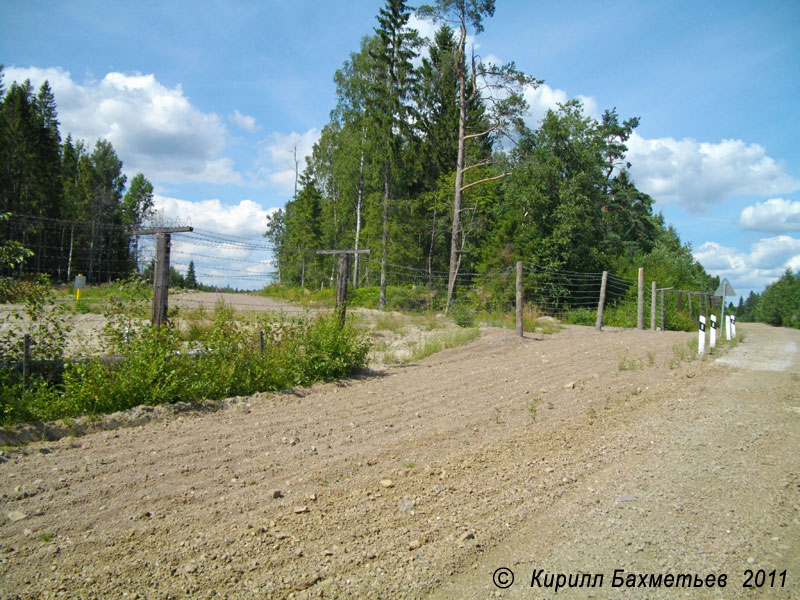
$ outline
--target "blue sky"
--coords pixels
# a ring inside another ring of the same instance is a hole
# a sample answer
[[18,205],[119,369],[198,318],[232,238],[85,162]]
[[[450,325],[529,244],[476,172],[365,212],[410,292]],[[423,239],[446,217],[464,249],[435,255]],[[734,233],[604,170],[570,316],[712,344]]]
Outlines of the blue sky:
[[[324,0],[208,2],[73,2],[0,0],[0,60],[6,67],[5,82],[48,79],[55,92],[62,131],[91,144],[100,136],[111,140],[130,175],[142,171],[156,186],[157,203],[166,216],[205,230],[258,239],[268,211],[281,206],[292,194],[293,168],[290,148],[309,153],[334,104],[333,74],[374,28],[381,0]],[[728,277],[738,292],[759,291],[788,267],[800,269],[800,132],[797,115],[800,95],[800,3],[790,0],[741,2],[609,1],[605,2],[498,0],[496,12],[475,41],[476,53],[487,60],[511,61],[546,84],[528,92],[531,124],[558,101],[579,97],[593,115],[615,106],[622,119],[637,115],[641,120],[628,154],[636,184],[655,198],[657,206],[710,273]],[[260,280],[232,278],[223,268],[237,263],[204,258],[194,261],[209,282],[259,288]],[[224,258],[254,261],[238,265],[245,278],[269,271],[269,252],[230,247]],[[175,265],[184,269],[190,254],[217,255],[213,249],[176,240]],[[416,22],[424,35],[434,30],[430,23]]]

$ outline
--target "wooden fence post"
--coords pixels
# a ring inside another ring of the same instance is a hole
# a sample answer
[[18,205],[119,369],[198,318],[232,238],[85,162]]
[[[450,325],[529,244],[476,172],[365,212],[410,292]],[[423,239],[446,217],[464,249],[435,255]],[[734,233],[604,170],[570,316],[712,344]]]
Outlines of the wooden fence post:
[[135,236],[156,234],[156,253],[154,279],[154,290],[152,320],[153,325],[161,325],[167,322],[167,311],[169,272],[171,233],[189,232],[193,231],[193,227],[159,227],[155,228],[136,230],[130,233]]
[[660,312],[661,332],[665,331],[665,289],[661,289],[660,298],[661,305],[660,308]]
[[521,260],[516,263],[516,331],[518,336],[522,337],[524,333],[523,330],[523,303],[522,282],[523,264]]
[[596,330],[600,331],[602,326],[602,320],[605,300],[607,283],[608,272],[603,270],[601,285],[600,294],[598,302],[596,322],[595,326]]
[[30,371],[31,353],[30,354],[32,339],[30,334],[25,334],[23,340],[23,375],[22,388],[23,394],[26,390]]
[[653,332],[656,328],[656,291],[657,287],[655,281],[652,281],[651,290],[651,323],[650,327]]
[[638,289],[637,312],[637,329],[642,330],[644,329],[644,269],[640,267],[638,270]]
[[156,258],[154,278],[154,288],[152,321],[153,325],[161,325],[165,324],[167,319],[168,303],[169,266],[170,258],[170,233],[158,232],[156,235]]
[[693,316],[692,293],[688,291],[688,309],[690,317]]
[[349,263],[349,254],[345,253],[341,253],[338,257],[336,292],[336,311],[340,322],[340,326],[344,326],[346,315],[346,299],[348,279]]

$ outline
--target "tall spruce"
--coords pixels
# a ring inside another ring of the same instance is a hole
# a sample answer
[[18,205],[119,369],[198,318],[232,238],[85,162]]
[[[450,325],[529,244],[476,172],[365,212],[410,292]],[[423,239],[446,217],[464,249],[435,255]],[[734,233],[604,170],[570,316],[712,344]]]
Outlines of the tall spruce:
[[387,265],[387,254],[389,238],[389,219],[394,187],[393,168],[399,159],[403,134],[409,131],[410,124],[413,119],[413,109],[410,103],[416,78],[412,62],[417,55],[416,48],[419,44],[418,33],[406,27],[411,13],[404,0],[386,0],[386,6],[380,9],[378,17],[379,26],[375,30],[379,43],[373,57],[377,64],[376,83],[370,98],[370,110],[372,117],[378,125],[378,131],[383,143],[383,191],[379,306],[382,311],[386,307]]

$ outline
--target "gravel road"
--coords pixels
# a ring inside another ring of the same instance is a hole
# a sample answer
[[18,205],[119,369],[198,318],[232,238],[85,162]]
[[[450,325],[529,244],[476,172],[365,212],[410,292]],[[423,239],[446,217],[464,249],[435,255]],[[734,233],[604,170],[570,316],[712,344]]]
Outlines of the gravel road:
[[[8,598],[355,598],[706,598],[800,598],[800,331],[743,324],[746,340],[720,360],[679,361],[694,338],[692,334],[570,327],[552,336],[528,335],[522,340],[506,330],[486,328],[479,340],[408,366],[368,372],[347,381],[284,393],[243,398],[224,411],[181,413],[135,427],[4,450],[0,465],[0,596]],[[726,588],[612,588],[615,568],[638,574],[726,575]],[[544,575],[604,574],[602,586],[576,589],[530,586],[534,572]],[[746,569],[779,575],[774,585],[743,589]],[[515,574],[514,584],[502,591],[493,584],[493,574],[503,566]]]

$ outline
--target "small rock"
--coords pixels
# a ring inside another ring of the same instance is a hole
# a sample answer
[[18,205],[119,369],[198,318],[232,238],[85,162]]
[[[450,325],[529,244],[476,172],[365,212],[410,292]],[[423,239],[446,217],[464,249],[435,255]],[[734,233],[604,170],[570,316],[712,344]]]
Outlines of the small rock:
[[470,532],[471,531],[467,531],[463,533],[459,536],[459,541],[463,542],[472,539],[476,538],[475,537],[474,533]]
[[574,389],[576,385],[575,382],[569,382],[563,386],[565,390],[566,389]]
[[8,519],[12,522],[17,522],[23,520],[27,518],[26,514],[19,511],[12,511],[7,514]]
[[196,563],[192,561],[187,564],[183,567],[184,572],[189,573],[195,573],[197,570],[197,565]]
[[409,542],[408,549],[411,551],[415,550],[421,547],[421,543],[419,539],[414,539]]
[[633,496],[629,494],[624,495],[617,498],[617,502],[631,502],[636,500],[637,499]]
[[414,502],[406,498],[403,498],[398,502],[397,506],[400,511],[410,511],[414,509]]
[[317,499],[317,494],[315,493],[314,493],[307,495],[306,498],[307,501],[315,502]]
[[270,492],[271,497],[274,499],[282,498],[283,496],[283,492],[279,489],[275,489]]
[[390,479],[384,479],[380,481],[380,483],[381,487],[386,488],[390,488],[394,487],[394,482]]
[[747,563],[750,564],[754,564],[755,560],[755,559],[751,557],[747,559]]
[[237,406],[240,412],[244,414],[248,414],[250,412],[250,408],[248,404],[244,402],[240,402]]
[[301,514],[309,512],[309,510],[307,506],[297,506],[293,510],[295,514]]
[[555,469],[551,467],[547,467],[544,469],[546,473],[552,473],[556,470]]
[[42,454],[49,454],[50,452],[50,450],[46,448],[40,448],[39,451]]

